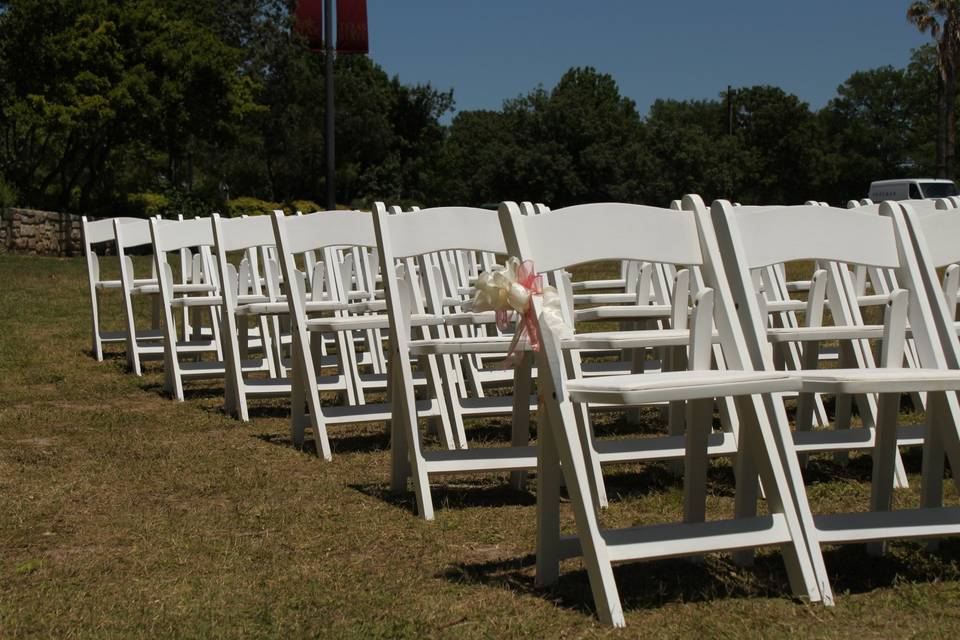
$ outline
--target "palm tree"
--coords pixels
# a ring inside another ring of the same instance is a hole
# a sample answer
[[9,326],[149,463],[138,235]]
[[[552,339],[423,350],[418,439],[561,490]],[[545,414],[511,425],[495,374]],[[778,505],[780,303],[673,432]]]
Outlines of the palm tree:
[[960,66],[960,0],[913,0],[907,11],[907,20],[913,24],[922,32],[928,32],[936,42],[939,74],[938,91],[938,128],[936,144],[936,169],[938,178],[953,178],[955,138],[955,112],[957,89],[957,73]]

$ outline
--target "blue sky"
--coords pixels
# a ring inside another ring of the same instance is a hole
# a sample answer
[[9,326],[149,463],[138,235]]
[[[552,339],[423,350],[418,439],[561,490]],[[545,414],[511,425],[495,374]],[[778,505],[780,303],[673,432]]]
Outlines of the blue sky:
[[539,84],[551,89],[569,67],[590,65],[616,78],[622,94],[635,100],[642,114],[656,98],[694,99],[714,98],[729,85],[773,84],[795,94],[815,108],[822,107],[852,72],[885,65],[906,66],[912,49],[930,40],[905,21],[908,0],[803,0],[764,2],[757,0],[692,0],[674,3],[639,0],[368,0],[371,57],[391,75],[398,74],[405,83],[430,83],[440,89],[453,88],[458,110],[499,108],[504,100],[526,93]]

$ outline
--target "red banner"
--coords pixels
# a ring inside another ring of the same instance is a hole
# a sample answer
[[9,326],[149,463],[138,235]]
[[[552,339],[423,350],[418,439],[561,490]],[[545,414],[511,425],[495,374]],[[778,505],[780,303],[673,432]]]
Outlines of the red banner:
[[324,0],[299,0],[294,12],[294,30],[306,39],[311,50],[318,52],[323,50],[324,46],[323,38],[324,34],[323,30]]
[[364,54],[368,53],[368,28],[366,0],[337,0],[336,9],[337,17],[337,52],[342,53],[355,53]]

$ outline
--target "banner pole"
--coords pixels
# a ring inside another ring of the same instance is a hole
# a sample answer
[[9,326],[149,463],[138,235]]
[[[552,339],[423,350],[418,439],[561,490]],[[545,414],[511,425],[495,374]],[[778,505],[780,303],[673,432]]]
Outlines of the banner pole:
[[325,37],[325,91],[326,95],[325,122],[326,190],[326,210],[332,210],[336,208],[335,170],[335,133],[334,129],[335,117],[334,85],[335,87],[334,60],[333,12],[332,0],[325,0],[324,12],[325,21],[324,25]]

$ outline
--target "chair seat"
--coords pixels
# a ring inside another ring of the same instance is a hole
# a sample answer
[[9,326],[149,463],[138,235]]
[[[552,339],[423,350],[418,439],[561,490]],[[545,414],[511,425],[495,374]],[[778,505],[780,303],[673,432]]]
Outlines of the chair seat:
[[[495,336],[480,336],[476,337],[451,338],[435,339],[413,340],[408,344],[411,355],[442,354],[471,354],[494,353],[498,354],[507,352],[511,342],[511,337]],[[529,347],[525,345],[518,345],[519,350],[525,350]]]
[[[181,308],[184,307],[210,307],[222,305],[222,298],[219,296],[196,296],[190,297],[173,298],[170,303],[171,307]],[[239,305],[270,302],[265,296],[258,295],[240,295],[237,301]]]
[[[289,313],[289,307],[287,302],[283,301],[274,301],[241,305],[236,308],[235,313],[238,316],[273,315],[283,315]],[[305,305],[305,309],[306,313],[317,313],[327,311],[336,311],[346,309],[348,305],[344,303],[335,301],[308,301]]]
[[672,310],[671,305],[608,305],[586,309],[575,310],[575,321],[627,320],[634,319],[670,318]]
[[884,326],[880,325],[851,325],[845,326],[798,327],[790,328],[773,328],[767,329],[768,340],[775,343],[807,341],[821,341],[867,339],[879,339],[883,337]]
[[[561,345],[564,350],[602,349],[609,350],[646,348],[689,345],[689,330],[677,329],[678,330],[623,331],[585,333],[562,339]],[[480,336],[478,337],[450,338],[411,341],[410,350],[414,355],[435,354],[506,353],[510,347],[512,336]],[[516,346],[518,350],[529,350],[529,344],[525,341]],[[714,333],[715,340],[719,334]]]
[[941,391],[960,390],[960,371],[954,370],[911,368],[878,368],[876,369],[839,369],[805,370],[796,372],[802,382],[801,391],[806,392],[833,393],[894,393],[924,391]]
[[452,326],[461,325],[479,325],[492,324],[496,322],[496,313],[491,310],[486,312],[467,312],[443,314],[445,324]]
[[[575,350],[592,349],[602,349],[607,350],[649,348],[675,346],[687,346],[690,341],[690,332],[686,329],[671,329],[669,330],[647,330],[582,333],[561,340],[562,348]],[[719,335],[715,330],[713,334],[713,340],[718,341]]]
[[[121,288],[121,280],[102,280],[95,283],[95,288],[99,290],[117,289]],[[134,287],[153,284],[156,284],[156,279],[134,279]]]
[[376,300],[356,302],[351,302],[345,307],[349,312],[358,314],[369,313],[376,313],[386,311],[386,301],[381,299]]
[[776,300],[766,301],[765,305],[767,312],[773,313],[776,312],[801,312],[805,311],[807,305],[806,301],[789,299],[790,300]]
[[778,371],[764,372],[721,370],[704,370],[700,371],[682,371],[653,374],[637,374],[599,377],[572,381],[567,384],[567,390],[571,400],[578,402],[602,402],[624,404],[633,404],[660,401],[688,400],[730,396],[796,391],[800,389],[800,382],[795,373]]
[[[356,316],[332,318],[309,319],[306,325],[307,330],[324,332],[357,330],[380,329],[385,330],[389,328],[389,318],[385,315],[371,315],[367,316]],[[409,317],[410,326],[417,327],[442,325],[444,320],[441,316],[426,314],[414,314]]]
[[601,279],[599,280],[592,280],[576,281],[571,283],[571,287],[573,291],[579,291],[595,289],[609,289],[622,288],[626,287],[626,279]]
[[[204,293],[212,292],[216,290],[215,285],[199,283],[201,284],[173,284],[173,294],[181,294]],[[133,293],[140,294],[154,294],[159,293],[159,285],[152,281],[152,283],[135,286],[132,290]]]
[[586,304],[634,304],[638,301],[636,294],[628,293],[596,293],[594,294],[575,294],[573,297],[575,305]]

